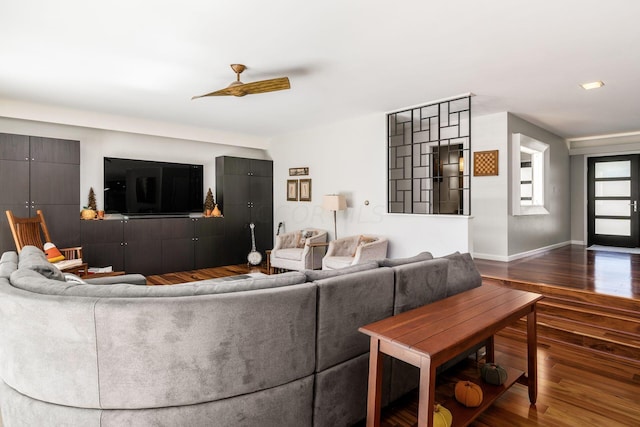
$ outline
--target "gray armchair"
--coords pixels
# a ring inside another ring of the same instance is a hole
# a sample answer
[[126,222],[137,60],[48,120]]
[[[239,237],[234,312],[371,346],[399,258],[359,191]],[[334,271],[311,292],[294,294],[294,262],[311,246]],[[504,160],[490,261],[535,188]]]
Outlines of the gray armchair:
[[271,252],[271,256],[270,263],[273,268],[279,268],[289,270],[319,269],[322,265],[322,259],[326,250],[326,246],[311,247],[310,244],[319,243],[326,243],[327,239],[327,231],[318,229],[306,229],[282,234],[276,236],[276,242],[274,247]]
[[379,236],[365,235],[356,235],[335,240],[330,242],[327,252],[322,261],[322,270],[342,268],[372,260],[380,260],[386,258],[388,243],[388,239]]

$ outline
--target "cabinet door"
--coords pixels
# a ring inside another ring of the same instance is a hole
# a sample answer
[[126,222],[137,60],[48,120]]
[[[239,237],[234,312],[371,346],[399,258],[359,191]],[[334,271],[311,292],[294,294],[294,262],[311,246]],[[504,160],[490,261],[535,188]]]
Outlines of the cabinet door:
[[225,217],[225,247],[224,247],[226,262],[228,264],[241,264],[247,262],[247,256],[251,250],[251,245],[249,224],[250,220],[250,210],[244,205],[231,205],[226,208]]
[[161,239],[162,237],[162,269],[163,273],[193,270],[194,266],[194,225],[192,219],[188,218],[167,218],[161,220],[162,224]]
[[226,205],[234,204],[236,205],[243,204],[247,207],[247,205],[250,200],[250,191],[252,183],[251,177],[247,175],[225,175],[223,179],[222,186],[223,195],[222,200],[219,200],[223,207]]
[[227,156],[223,156],[216,159],[216,164],[217,172],[226,175],[242,175],[246,176],[249,175],[251,165],[250,164],[249,159],[243,158],[233,157]]
[[162,224],[161,219],[140,219],[136,220],[125,220],[124,225],[124,237],[125,249],[124,253],[125,269],[128,273],[139,273],[145,275],[160,274],[162,271],[162,253],[161,236]]
[[264,160],[250,159],[250,172],[252,176],[256,176],[271,177],[273,176],[273,162],[269,160]]
[[225,218],[194,218],[195,232],[195,268],[197,269],[221,266],[226,264],[226,255],[227,249],[224,245],[224,236]]
[[22,160],[0,160],[0,183],[11,183],[9,184],[3,184],[0,193],[0,253],[6,251],[15,251],[16,247],[14,241],[8,222],[5,211],[10,210],[17,217],[30,217],[29,192],[29,172],[28,161]]
[[10,160],[29,161],[29,136],[0,133],[0,159]]
[[272,205],[268,204],[262,205],[253,205],[251,212],[251,220],[255,225],[255,229],[256,249],[263,254],[263,259],[265,259],[265,251],[273,248],[273,210]]
[[254,205],[272,205],[273,199],[273,177],[257,177],[253,176],[255,177],[251,177],[250,186],[250,194],[249,198],[250,202]]
[[30,157],[32,161],[52,163],[64,163],[80,165],[80,158],[79,141],[67,140],[51,138],[35,137],[29,137],[30,143]]
[[30,195],[31,201],[41,205],[69,204],[75,205],[79,216],[80,171],[78,165],[59,163],[40,162],[32,161],[30,165]]
[[86,221],[80,221],[81,235],[81,239],[83,250],[83,260],[88,263],[90,267],[103,267],[112,266],[114,271],[125,271],[124,260],[123,220],[88,220]]
[[52,241],[57,247],[62,248],[81,246],[81,235],[79,210],[77,205],[61,205],[57,204],[49,205],[43,205],[35,204],[31,210],[31,216],[35,216],[38,209],[42,210]]

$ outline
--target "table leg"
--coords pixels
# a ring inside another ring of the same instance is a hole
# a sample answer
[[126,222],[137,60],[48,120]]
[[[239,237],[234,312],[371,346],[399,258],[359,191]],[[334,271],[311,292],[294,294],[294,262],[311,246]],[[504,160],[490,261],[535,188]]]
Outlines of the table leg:
[[495,361],[495,352],[494,337],[493,335],[486,340],[485,350],[486,352],[485,359],[487,363],[494,363]]
[[418,427],[433,427],[433,412],[435,400],[435,390],[436,368],[429,357],[421,357],[420,374],[419,392],[418,413]]
[[531,404],[535,404],[537,399],[537,319],[536,305],[534,304],[531,312],[527,316],[527,348],[528,370],[527,374],[528,376],[528,393]]
[[370,347],[370,355],[369,370],[368,387],[367,412],[366,427],[380,427],[382,381],[382,376],[383,360],[382,355],[379,351],[380,340],[371,336]]

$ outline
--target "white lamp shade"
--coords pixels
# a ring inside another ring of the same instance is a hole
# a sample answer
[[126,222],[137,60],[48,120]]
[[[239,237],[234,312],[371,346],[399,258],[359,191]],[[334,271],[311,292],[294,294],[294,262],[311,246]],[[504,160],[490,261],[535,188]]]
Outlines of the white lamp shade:
[[334,194],[330,195],[323,195],[323,209],[331,211],[338,211],[347,209],[346,199],[344,195],[339,195]]

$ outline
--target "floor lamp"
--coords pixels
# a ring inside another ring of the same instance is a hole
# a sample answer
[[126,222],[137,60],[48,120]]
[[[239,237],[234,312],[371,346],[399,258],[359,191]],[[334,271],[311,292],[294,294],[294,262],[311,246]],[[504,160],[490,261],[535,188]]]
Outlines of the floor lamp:
[[330,194],[332,195],[323,195],[323,208],[326,210],[333,211],[334,225],[334,234],[336,240],[337,238],[336,211],[346,210],[347,206],[346,203],[346,199],[344,195]]

